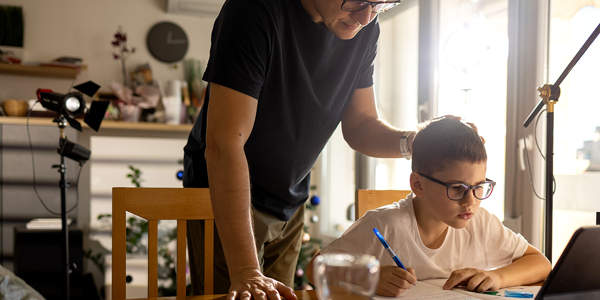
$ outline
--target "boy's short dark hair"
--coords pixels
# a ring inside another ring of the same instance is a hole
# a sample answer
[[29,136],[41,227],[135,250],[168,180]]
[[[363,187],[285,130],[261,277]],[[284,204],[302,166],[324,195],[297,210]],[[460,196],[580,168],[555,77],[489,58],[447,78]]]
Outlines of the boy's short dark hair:
[[412,145],[412,172],[419,172],[430,175],[438,171],[444,170],[448,164],[457,161],[475,163],[487,161],[487,156],[484,144],[476,131],[471,127],[465,123],[454,119],[443,118],[435,119],[419,124],[417,134]]

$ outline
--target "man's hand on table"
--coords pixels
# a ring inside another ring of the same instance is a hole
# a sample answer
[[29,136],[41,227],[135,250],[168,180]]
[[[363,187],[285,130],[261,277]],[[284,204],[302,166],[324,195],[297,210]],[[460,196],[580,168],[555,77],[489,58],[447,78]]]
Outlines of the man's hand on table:
[[231,277],[232,281],[227,300],[236,300],[234,299],[246,300],[253,299],[258,300],[269,299],[269,300],[280,299],[282,295],[287,300],[298,300],[292,288],[286,286],[282,283],[274,279],[264,276],[259,270],[253,269],[243,271]]

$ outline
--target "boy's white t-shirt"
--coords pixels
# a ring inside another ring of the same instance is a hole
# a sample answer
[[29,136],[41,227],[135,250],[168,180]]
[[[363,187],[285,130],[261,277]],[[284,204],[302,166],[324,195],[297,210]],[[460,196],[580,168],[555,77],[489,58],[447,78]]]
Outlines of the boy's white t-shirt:
[[413,202],[414,194],[411,193],[406,199],[368,212],[348,228],[344,234],[321,250],[320,253],[346,253],[369,254],[375,256],[380,262],[380,266],[391,265],[396,265],[374,233],[373,228],[377,227],[406,268],[415,268],[418,280],[423,280],[437,278],[448,278],[453,270],[465,268],[474,268],[488,270],[506,266],[514,260],[523,256],[529,244],[522,236],[505,227],[497,217],[481,207],[477,211],[472,219],[464,229],[448,228],[447,234],[442,246],[437,249],[429,249],[422,243],[415,218]]

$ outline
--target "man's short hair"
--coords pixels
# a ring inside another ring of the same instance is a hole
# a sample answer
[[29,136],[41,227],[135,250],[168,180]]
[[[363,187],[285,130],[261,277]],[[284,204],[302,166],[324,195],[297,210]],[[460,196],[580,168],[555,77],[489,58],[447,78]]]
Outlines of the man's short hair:
[[419,124],[417,134],[412,145],[412,172],[419,172],[430,175],[438,171],[444,170],[448,164],[458,161],[474,163],[487,162],[487,156],[484,144],[477,132],[471,127],[465,123],[454,119],[444,118],[439,118]]

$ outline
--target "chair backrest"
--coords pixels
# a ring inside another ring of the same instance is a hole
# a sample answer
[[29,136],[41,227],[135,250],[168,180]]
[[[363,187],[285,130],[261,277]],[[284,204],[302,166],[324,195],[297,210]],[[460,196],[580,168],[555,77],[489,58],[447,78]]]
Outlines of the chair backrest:
[[372,190],[360,189],[356,190],[355,199],[355,220],[357,220],[365,214],[369,210],[375,209],[380,207],[386,205],[396,202],[407,197],[407,195],[411,193],[411,190]]
[[158,220],[177,220],[177,296],[186,296],[186,220],[205,220],[205,294],[212,294],[213,280],[213,264],[214,218],[208,188],[127,188],[115,187],[112,191],[112,199],[113,203],[112,212],[113,233],[112,240],[112,299],[125,299],[126,273],[125,265],[126,261],[126,211],[148,220],[148,298],[158,297],[158,247],[157,242]]

